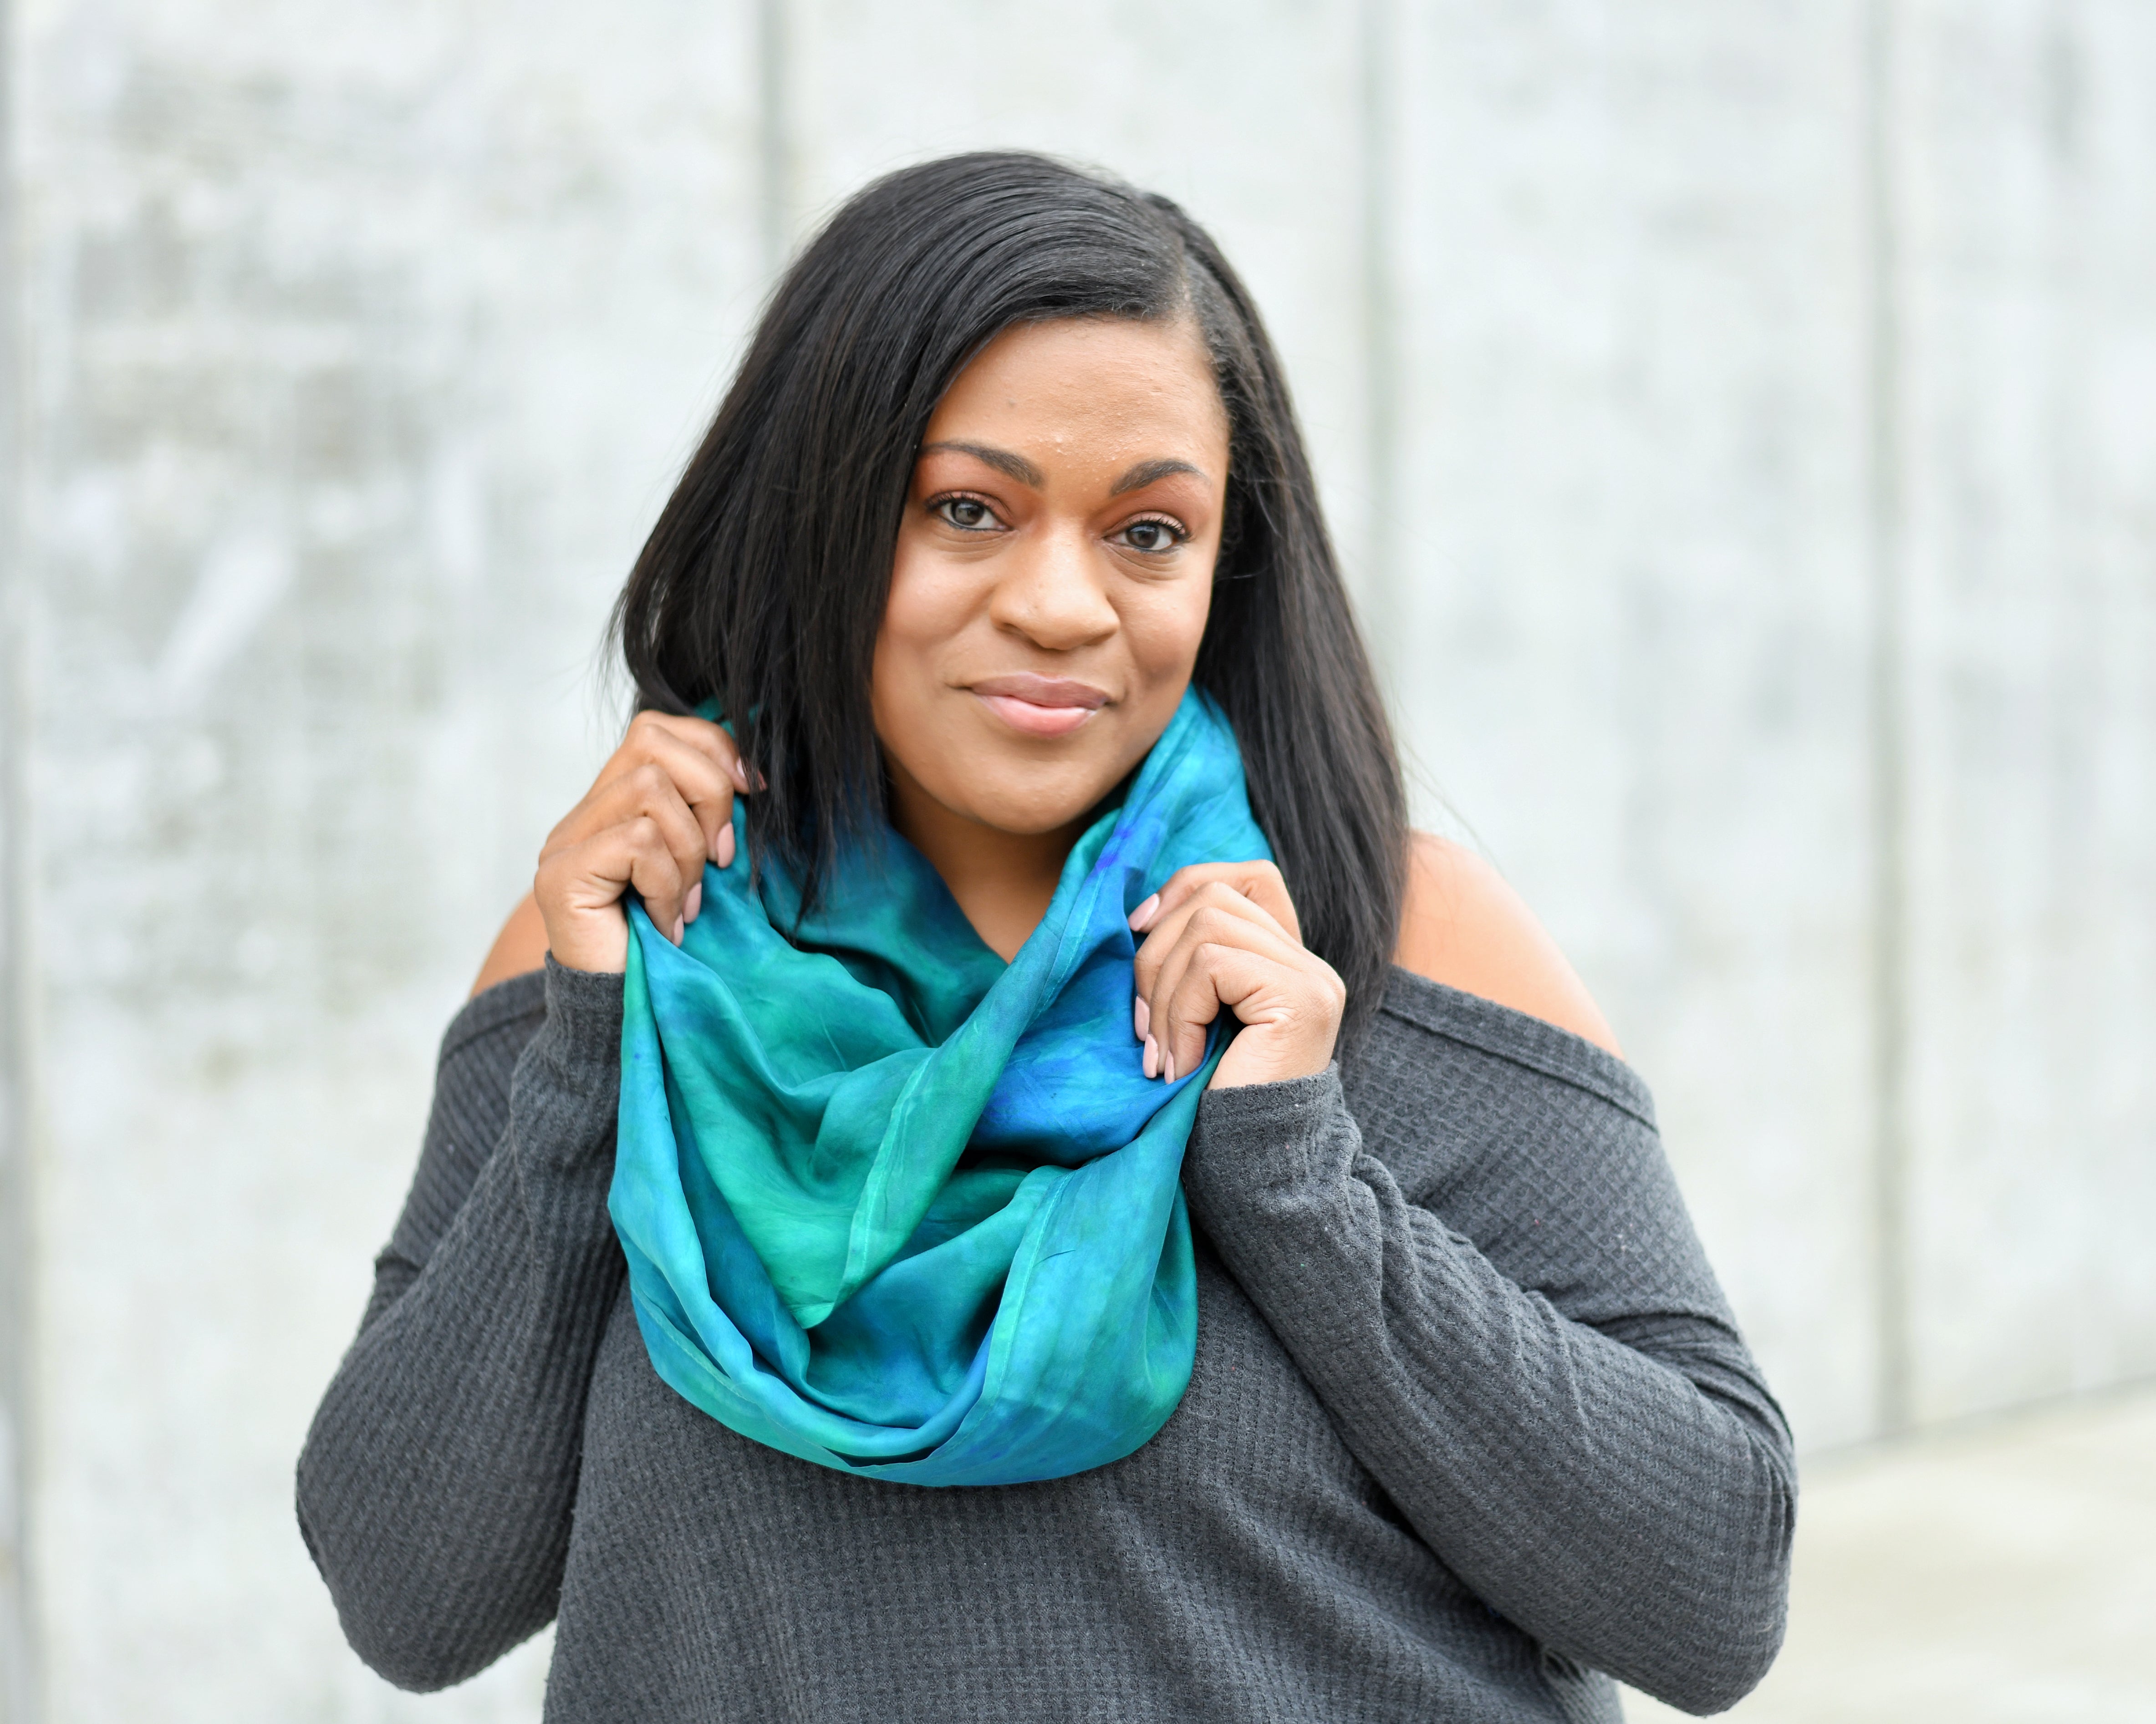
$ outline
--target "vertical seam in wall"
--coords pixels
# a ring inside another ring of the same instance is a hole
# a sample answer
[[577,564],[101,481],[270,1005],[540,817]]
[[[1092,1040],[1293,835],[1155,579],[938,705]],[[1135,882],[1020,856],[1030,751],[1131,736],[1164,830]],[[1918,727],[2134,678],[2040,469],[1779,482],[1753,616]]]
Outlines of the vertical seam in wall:
[[18,327],[23,302],[18,274],[14,30],[13,10],[0,0],[0,1721],[28,1724],[40,1711],[31,1554],[33,1280],[31,1051],[29,1043],[31,987],[27,940],[27,744],[30,703],[27,687],[28,603],[20,551],[22,382]]
[[774,282],[787,260],[790,239],[792,163],[791,159],[786,0],[757,0],[755,15],[757,64],[759,235],[766,281]]
[[1399,495],[1399,349],[1392,243],[1395,138],[1389,66],[1398,46],[1390,0],[1362,0],[1358,68],[1363,182],[1360,213],[1368,480],[1368,514],[1364,540],[1367,564],[1360,585],[1367,613],[1362,619],[1382,685],[1395,696],[1397,666],[1392,662],[1391,644],[1397,636],[1400,598],[1395,528]]
[[1908,1040],[1907,608],[1899,185],[1895,161],[1897,0],[1870,0],[1866,21],[1863,72],[1868,310],[1869,526],[1871,589],[1870,725],[1872,805],[1873,1225],[1876,1309],[1877,1419],[1884,1434],[1907,1429],[1912,1416],[1913,1364],[1910,1303]]

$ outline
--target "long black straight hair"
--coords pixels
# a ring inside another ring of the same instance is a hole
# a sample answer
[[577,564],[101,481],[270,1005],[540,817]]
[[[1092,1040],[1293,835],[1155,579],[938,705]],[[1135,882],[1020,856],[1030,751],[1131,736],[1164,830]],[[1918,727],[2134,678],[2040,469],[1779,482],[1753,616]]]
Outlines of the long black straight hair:
[[1212,603],[1194,676],[1226,713],[1242,748],[1252,812],[1273,846],[1310,947],[1343,977],[1352,1032],[1378,1003],[1395,941],[1407,865],[1404,799],[1394,744],[1327,531],[1282,370],[1249,295],[1207,233],[1173,202],[1035,154],[963,154],[903,169],[873,182],[840,208],[777,286],[734,381],[633,568],[613,621],[641,706],[680,715],[715,698],[767,788],[748,803],[751,856],[777,855],[814,892],[848,833],[884,817],[884,777],[870,712],[870,670],[917,452],[935,406],[965,363],[1008,326],[1074,316],[1194,321],[1204,337],[1231,428],[1225,516]]

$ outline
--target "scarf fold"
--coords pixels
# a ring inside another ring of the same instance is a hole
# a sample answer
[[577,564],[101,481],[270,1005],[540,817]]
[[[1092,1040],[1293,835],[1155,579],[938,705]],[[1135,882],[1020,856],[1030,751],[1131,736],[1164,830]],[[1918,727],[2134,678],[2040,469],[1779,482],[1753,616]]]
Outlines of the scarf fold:
[[995,1485],[1059,1477],[1122,1459],[1157,1433],[1188,1387],[1196,1337],[1195,1275],[1178,1170],[1197,1106],[1224,1040],[1215,1025],[1204,1063],[1170,1085],[1144,1078],[1133,1033],[1131,911],[1183,865],[1270,856],[1250,811],[1235,736],[1216,706],[1193,690],[1127,788],[1074,846],[1044,920],[1008,966],[981,942],[929,863],[895,833],[882,832],[844,858],[813,912],[801,918],[798,883],[767,860],[752,888],[740,805],[734,865],[705,869],[703,909],[677,949],[630,900],[618,1154],[608,1207],[626,1255],[634,1311],[654,1368],[685,1398],[741,1434],[819,1465],[922,1485]]

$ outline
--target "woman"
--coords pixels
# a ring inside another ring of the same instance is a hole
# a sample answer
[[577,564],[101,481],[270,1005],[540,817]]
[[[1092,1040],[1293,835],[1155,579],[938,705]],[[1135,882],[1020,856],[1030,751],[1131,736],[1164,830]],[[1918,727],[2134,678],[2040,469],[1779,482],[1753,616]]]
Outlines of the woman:
[[1609,1719],[1614,1675],[1698,1712],[1725,1708],[1757,1681],[1779,1644],[1794,1497],[1789,1439],[1695,1242],[1657,1143],[1650,1101],[1580,984],[1522,906],[1480,863],[1405,828],[1394,751],[1327,541],[1280,369],[1244,290],[1207,237],[1173,205],[1036,157],[988,154],[907,169],[857,196],[795,264],[628,583],[616,619],[642,710],[591,792],[562,823],[444,1044],[425,1151],[359,1336],[325,1398],[299,1468],[300,1521],[355,1648],[403,1686],[457,1682],[558,1615],[549,1719]]

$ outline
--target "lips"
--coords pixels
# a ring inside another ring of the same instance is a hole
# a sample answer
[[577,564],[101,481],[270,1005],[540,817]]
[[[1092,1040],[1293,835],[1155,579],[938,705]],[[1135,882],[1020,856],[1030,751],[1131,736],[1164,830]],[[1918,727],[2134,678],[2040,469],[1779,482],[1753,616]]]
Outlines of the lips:
[[970,691],[1003,721],[1024,735],[1045,738],[1060,737],[1075,732],[1108,701],[1110,696],[1096,687],[1078,681],[1024,673],[988,678],[970,685]]

